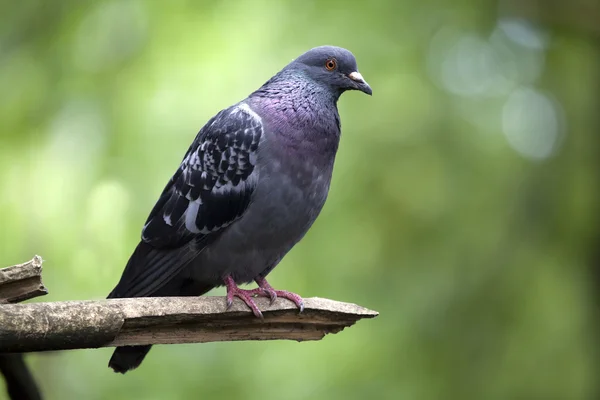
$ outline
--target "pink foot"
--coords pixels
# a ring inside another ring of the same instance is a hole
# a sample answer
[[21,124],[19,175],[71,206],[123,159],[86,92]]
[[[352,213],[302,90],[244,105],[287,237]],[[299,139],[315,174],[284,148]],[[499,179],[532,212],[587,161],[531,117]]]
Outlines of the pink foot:
[[304,303],[302,297],[294,293],[288,291],[278,290],[273,289],[269,283],[267,282],[265,278],[260,278],[260,277],[255,280],[259,286],[258,290],[263,292],[258,295],[262,295],[270,298],[272,305],[278,297],[287,299],[295,303],[300,310],[300,314],[304,309]]
[[286,291],[273,289],[269,283],[263,278],[257,278],[256,281],[259,286],[258,288],[250,290],[240,289],[231,276],[227,276],[224,280],[227,290],[227,310],[232,306],[234,297],[240,298],[253,312],[256,317],[264,319],[263,315],[254,301],[251,297],[260,296],[270,298],[271,305],[278,297],[287,299],[295,303],[300,310],[300,314],[304,309],[304,303],[302,297],[294,293]]
[[227,290],[227,310],[232,306],[234,297],[240,298],[253,312],[255,316],[259,318],[264,319],[262,313],[257,306],[253,300],[252,297],[257,295],[261,295],[262,293],[261,289],[257,288],[258,289],[247,290],[239,288],[231,276],[227,276],[224,280]]

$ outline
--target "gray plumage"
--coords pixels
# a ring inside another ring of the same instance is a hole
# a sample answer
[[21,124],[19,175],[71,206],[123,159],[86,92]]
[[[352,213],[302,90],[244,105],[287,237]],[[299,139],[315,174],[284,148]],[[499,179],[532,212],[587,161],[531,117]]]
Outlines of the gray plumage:
[[[141,241],[131,257],[119,282],[108,297],[175,296],[191,296],[203,294],[215,287],[222,286],[227,276],[237,284],[248,283],[265,277],[304,235],[316,219],[327,197],[340,136],[340,120],[337,108],[337,99],[345,90],[360,90],[371,95],[371,90],[358,72],[354,56],[347,50],[329,45],[309,50],[292,62],[246,99],[218,113],[200,131],[184,157],[180,166],[165,188],[144,226]],[[116,348],[109,365],[119,373],[139,366],[150,346]]]

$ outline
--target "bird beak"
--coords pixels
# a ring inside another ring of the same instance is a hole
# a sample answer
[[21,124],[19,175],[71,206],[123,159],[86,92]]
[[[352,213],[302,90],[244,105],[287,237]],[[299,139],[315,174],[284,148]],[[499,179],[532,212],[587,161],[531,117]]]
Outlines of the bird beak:
[[349,78],[355,83],[355,89],[363,92],[369,95],[372,95],[372,90],[371,88],[364,79],[361,74],[357,71],[356,71],[349,74],[348,77]]

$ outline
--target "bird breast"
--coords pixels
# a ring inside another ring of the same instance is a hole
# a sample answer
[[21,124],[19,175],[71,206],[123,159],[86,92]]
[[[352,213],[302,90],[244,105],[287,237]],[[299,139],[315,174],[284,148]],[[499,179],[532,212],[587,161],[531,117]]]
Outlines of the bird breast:
[[250,282],[260,274],[265,274],[272,269],[295,244],[303,237],[317,217],[325,202],[328,193],[332,164],[326,165],[312,162],[306,159],[291,157],[283,151],[275,151],[264,146],[259,152],[257,164],[258,171],[258,183],[250,203],[245,213],[222,233],[217,240],[205,248],[192,271],[194,278],[202,282],[212,282],[217,286],[224,275],[231,275],[237,283]]

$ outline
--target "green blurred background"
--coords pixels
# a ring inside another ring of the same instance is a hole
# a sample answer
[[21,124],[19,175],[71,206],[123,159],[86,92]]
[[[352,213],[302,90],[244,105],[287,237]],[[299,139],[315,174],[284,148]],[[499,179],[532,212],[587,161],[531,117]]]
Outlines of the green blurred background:
[[32,354],[27,358],[47,399],[560,399],[598,399],[598,327],[600,296],[600,154],[600,4],[595,0],[510,0],[301,1],[83,1],[1,0],[0,13],[0,265],[12,265],[40,254],[45,258],[44,280],[51,293],[42,300],[102,299],[112,289],[136,243],[145,218],[200,127],[215,113],[246,96],[299,54],[316,45],[333,44],[351,49],[375,94],[372,98],[356,93],[345,94],[339,102],[343,133],[329,199],[313,229],[270,276],[272,285],[310,297],[317,296],[356,303],[381,312],[380,316],[317,342],[251,342],[155,346],[141,368],[122,377],[106,368],[111,349]]

